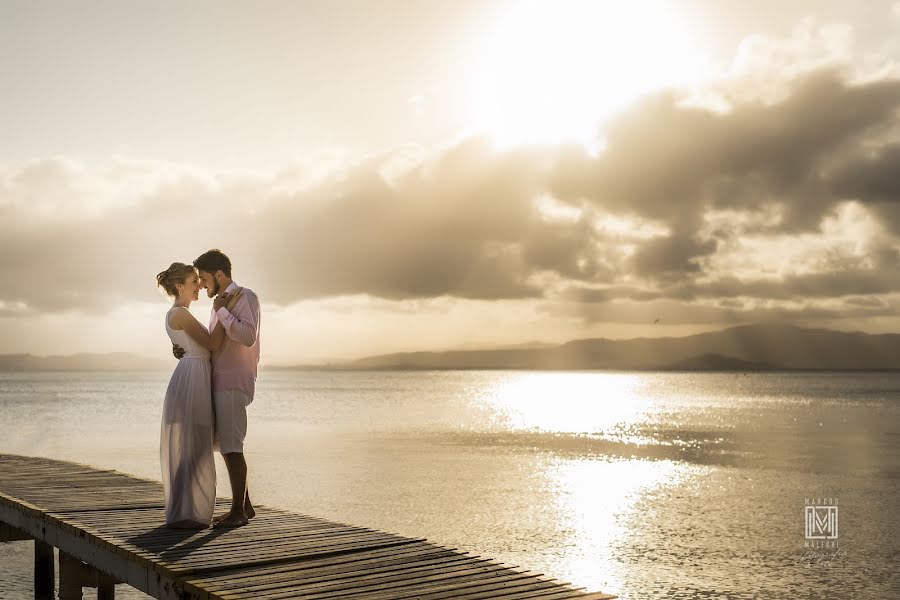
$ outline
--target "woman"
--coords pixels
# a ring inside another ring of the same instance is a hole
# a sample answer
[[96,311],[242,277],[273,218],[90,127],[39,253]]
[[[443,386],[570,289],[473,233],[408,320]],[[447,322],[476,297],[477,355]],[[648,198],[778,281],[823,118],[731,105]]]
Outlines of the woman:
[[[192,266],[177,262],[157,275],[157,282],[174,301],[166,316],[166,330],[172,342],[184,348],[186,353],[179,361],[171,377],[166,394],[163,411],[160,454],[166,513],[166,526],[173,528],[206,528],[211,524],[216,496],[216,477],[213,453],[214,415],[212,406],[210,352],[218,348],[226,333],[219,323],[211,334],[188,310],[191,303],[199,299],[200,284],[198,274]],[[244,289],[240,288],[229,297],[227,308],[231,309]]]

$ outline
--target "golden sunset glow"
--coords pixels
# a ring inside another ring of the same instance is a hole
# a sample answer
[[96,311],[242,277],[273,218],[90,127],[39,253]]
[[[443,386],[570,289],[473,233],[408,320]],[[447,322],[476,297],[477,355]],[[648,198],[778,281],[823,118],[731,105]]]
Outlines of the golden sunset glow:
[[476,69],[476,91],[479,129],[488,132],[499,146],[509,146],[522,143],[557,143],[563,141],[578,141],[590,148],[597,147],[597,128],[603,120],[644,93],[669,86],[696,84],[709,70],[689,26],[670,3],[661,1],[605,2],[586,0],[569,0],[561,2],[516,2],[499,19],[488,38]]

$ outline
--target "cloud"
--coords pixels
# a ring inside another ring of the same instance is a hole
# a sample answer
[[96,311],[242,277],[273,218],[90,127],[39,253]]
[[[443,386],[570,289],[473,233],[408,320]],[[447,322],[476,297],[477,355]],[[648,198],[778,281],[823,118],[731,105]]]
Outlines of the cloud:
[[[853,86],[842,81],[836,72],[822,71],[796,82],[792,95],[775,105],[742,104],[723,115],[701,109],[678,106],[676,97],[663,93],[639,105],[612,124],[607,137],[607,151],[596,159],[574,150],[562,156],[557,170],[554,190],[559,198],[586,198],[603,205],[683,224],[695,224],[697,212],[705,207],[750,209],[764,200],[773,199],[794,206],[798,200],[819,209],[818,216],[837,200],[818,178],[818,172],[854,144],[895,123],[897,109],[900,104],[900,80],[888,80]],[[797,217],[791,224],[817,223],[816,219],[807,219]]]
[[787,95],[795,79],[813,72],[834,68],[853,70],[858,67],[854,63],[854,29],[845,23],[821,23],[813,18],[806,18],[799,22],[785,38],[777,38],[762,34],[753,34],[745,37],[739,45],[725,75],[717,84],[728,96],[748,98],[753,97],[769,102],[780,99]]
[[604,151],[594,157],[577,147],[544,146],[498,150],[482,137],[467,138],[430,156],[407,148],[354,163],[319,161],[276,172],[207,171],[176,164],[119,158],[90,162],[53,157],[0,167],[0,313],[10,315],[78,310],[101,315],[126,302],[158,300],[153,277],[172,261],[188,262],[210,247],[220,247],[233,257],[236,279],[255,288],[267,303],[284,306],[307,300],[359,295],[395,301],[446,297],[473,301],[531,300],[589,320],[643,318],[664,303],[680,306],[685,319],[733,321],[746,318],[885,314],[895,309],[877,298],[900,290],[897,276],[900,206],[895,178],[900,152],[891,139],[900,106],[900,81],[891,79],[852,83],[828,67],[796,78],[785,97],[775,102],[741,101],[722,112],[682,104],[672,91],[648,98],[609,124]]
[[804,300],[752,302],[735,299],[726,299],[712,303],[686,303],[673,300],[656,300],[645,302],[606,301],[587,304],[578,302],[560,301],[550,301],[541,306],[541,311],[549,317],[557,318],[566,316],[577,318],[586,325],[601,323],[625,323],[635,325],[648,325],[657,321],[666,325],[684,325],[737,324],[767,321],[822,321],[864,318],[868,319],[886,316],[897,317],[897,300],[891,303],[884,300],[852,297],[847,299],[812,302]]
[[[221,247],[234,257],[236,279],[247,274],[267,291],[266,301],[283,304],[320,297],[361,293],[392,299],[450,296],[475,299],[506,299],[541,296],[542,290],[527,280],[536,267],[529,262],[546,260],[539,243],[559,235],[553,224],[541,221],[532,198],[538,178],[528,175],[534,159],[521,153],[494,153],[483,140],[473,139],[460,144],[391,185],[378,171],[387,157],[379,157],[315,178],[311,177],[289,192],[285,190],[285,174],[202,173],[178,166],[115,160],[89,166],[55,158],[5,168],[2,181],[0,268],[7,283],[0,301],[38,311],[82,310],[102,312],[128,299],[150,300],[154,274],[176,260],[187,262],[209,247]],[[100,202],[93,212],[83,209],[109,192],[117,202]],[[537,249],[524,254],[521,242],[528,235]],[[557,249],[555,259],[565,261],[561,254],[584,246],[577,243],[569,250]]]
[[881,147],[864,152],[847,160],[829,175],[829,187],[842,196],[855,199],[866,205],[887,226],[896,234],[900,233],[900,183],[897,176],[900,171],[900,144],[889,143]]
[[[878,194],[882,196],[895,194],[889,172],[896,156],[885,149],[874,159],[863,159],[861,148],[884,143],[881,137],[896,124],[897,109],[900,105],[900,79],[849,85],[836,72],[827,69],[797,81],[790,96],[772,105],[740,104],[724,115],[678,104],[672,95],[660,95],[636,107],[612,125],[607,138],[607,152],[595,158],[573,148],[561,153],[552,186],[555,197],[572,202],[588,201],[606,210],[629,213],[663,223],[669,230],[667,238],[650,240],[637,249],[630,262],[634,274],[659,278],[696,274],[701,270],[698,261],[715,253],[721,240],[706,238],[702,233],[705,217],[712,211],[731,210],[748,215],[777,208],[780,222],[770,232],[795,233],[815,231],[830,211],[849,198]],[[894,213],[880,209],[883,215],[893,217]]]

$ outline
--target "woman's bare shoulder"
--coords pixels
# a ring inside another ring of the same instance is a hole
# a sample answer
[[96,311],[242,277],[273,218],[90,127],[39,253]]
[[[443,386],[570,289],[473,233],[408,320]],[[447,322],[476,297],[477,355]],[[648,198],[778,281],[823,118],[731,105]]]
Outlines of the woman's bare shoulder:
[[189,319],[194,317],[187,308],[180,306],[172,306],[167,313],[167,320],[170,326],[174,329],[182,329],[184,324]]

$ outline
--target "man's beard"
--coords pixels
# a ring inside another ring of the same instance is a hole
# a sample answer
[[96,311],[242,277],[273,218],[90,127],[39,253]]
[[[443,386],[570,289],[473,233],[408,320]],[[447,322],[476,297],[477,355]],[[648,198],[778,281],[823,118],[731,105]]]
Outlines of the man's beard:
[[212,297],[218,295],[220,291],[221,287],[218,281],[214,281],[214,287],[211,291],[210,297]]

